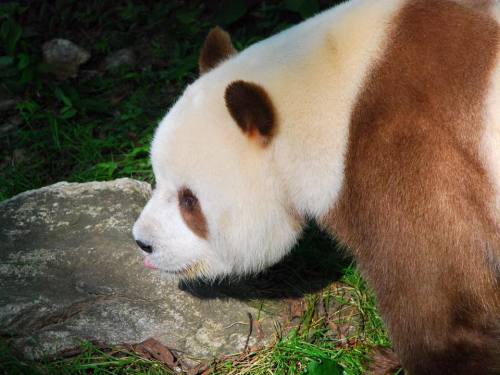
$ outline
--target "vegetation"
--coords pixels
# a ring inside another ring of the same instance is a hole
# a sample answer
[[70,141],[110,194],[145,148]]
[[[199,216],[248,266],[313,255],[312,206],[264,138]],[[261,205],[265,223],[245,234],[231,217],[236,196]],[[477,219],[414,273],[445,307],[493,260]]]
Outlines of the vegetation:
[[23,374],[46,375],[101,374],[132,374],[155,375],[173,374],[174,372],[162,363],[157,361],[145,359],[136,354],[126,350],[125,348],[118,348],[108,349],[102,348],[90,342],[82,342],[81,349],[77,355],[73,356],[69,359],[59,358],[50,359],[40,362],[36,362],[21,360],[18,356],[14,356],[4,342],[0,341],[0,372],[4,374],[11,375]]
[[[88,1],[64,0],[52,1],[37,1],[0,4],[0,99],[15,98],[18,102],[10,112],[0,112],[3,118],[1,124],[20,123],[14,131],[0,133],[0,201],[19,192],[62,180],[76,181],[103,180],[125,176],[150,180],[152,177],[148,159],[148,148],[154,128],[186,84],[197,77],[197,64],[199,49],[209,29],[219,23],[232,31],[236,46],[240,49],[280,30],[319,10],[319,4],[315,1],[260,2],[256,1],[222,1],[211,7],[211,2],[193,1],[181,1],[173,2],[92,0]],[[43,43],[55,37],[64,37],[92,52],[92,59],[82,67],[78,78],[60,82],[49,74],[42,60],[41,53]],[[139,52],[138,63],[133,67],[118,68],[111,72],[103,70],[103,59],[111,52],[123,48],[132,48]]]
[[[335,3],[335,1],[301,0],[261,1],[243,0],[162,2],[158,1],[68,0],[39,1],[0,3],[0,102],[13,98],[15,105],[0,111],[0,201],[20,192],[63,180],[72,181],[106,180],[121,177],[132,177],[149,181],[153,179],[148,157],[150,140],[157,123],[186,85],[197,77],[197,62],[199,49],[209,29],[217,23],[230,30],[238,50],[284,29]],[[370,349],[378,345],[386,346],[390,344],[374,305],[374,297],[353,267],[348,265],[343,271],[341,291],[334,285],[320,292],[308,294],[298,326],[269,347],[252,350],[241,355],[217,359],[209,366],[212,372],[218,374],[298,374],[361,374]],[[0,340],[0,372],[7,374],[102,374],[150,374],[173,373],[164,363],[144,358],[126,348],[104,348],[85,341],[79,351],[69,358],[54,358],[35,363],[20,359],[12,353],[5,340]],[[55,79],[48,71],[41,57],[42,43],[57,37],[67,38],[90,51],[92,55],[90,61],[81,67],[78,77],[62,81]],[[136,65],[104,70],[103,61],[109,53],[123,48],[133,48],[139,56]],[[338,307],[338,311],[348,308],[356,325],[335,314],[325,314],[325,306],[332,303]],[[331,334],[344,326],[357,326],[356,330]],[[304,241],[302,247],[314,245],[314,238]]]

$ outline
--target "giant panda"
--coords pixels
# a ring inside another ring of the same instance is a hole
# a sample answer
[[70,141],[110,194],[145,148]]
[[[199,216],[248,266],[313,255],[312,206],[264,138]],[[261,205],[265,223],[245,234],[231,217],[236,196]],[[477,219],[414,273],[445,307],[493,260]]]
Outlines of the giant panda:
[[[200,53],[200,77],[190,84],[158,126],[150,149],[156,188],[133,228],[133,234],[144,255],[144,264],[175,278],[214,277],[255,273],[279,261],[297,241],[307,220],[314,220],[350,248],[363,275],[376,292],[379,309],[388,328],[398,358],[408,375],[500,374],[500,1],[406,0],[351,0],[237,53],[228,34],[218,27],[210,32]],[[389,371],[375,364],[373,374]],[[394,357],[384,360],[393,367]]]

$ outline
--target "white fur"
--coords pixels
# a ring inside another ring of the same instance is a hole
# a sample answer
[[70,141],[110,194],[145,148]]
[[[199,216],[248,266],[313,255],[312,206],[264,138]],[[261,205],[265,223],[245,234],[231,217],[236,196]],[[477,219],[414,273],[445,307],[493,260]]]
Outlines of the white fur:
[[[350,116],[354,102],[372,65],[383,52],[388,25],[405,0],[352,0],[248,48],[201,77],[186,89],[183,95],[161,122],[153,140],[151,156],[157,183],[156,191],[134,227],[134,237],[155,248],[148,261],[166,271],[175,272],[194,264],[202,264],[201,274],[210,277],[232,273],[242,274],[261,270],[282,258],[296,242],[300,229],[290,212],[296,210],[302,215],[320,219],[334,204],[342,186]],[[224,91],[229,83],[240,79],[260,84],[269,94],[277,111],[278,133],[265,150],[245,136],[234,122],[225,106]],[[208,240],[197,237],[183,221],[178,207],[177,190],[187,186],[197,195],[208,224]]]
[[[352,1],[317,18],[313,22],[305,23],[279,36],[291,43],[299,43],[299,47],[288,46],[291,51],[300,51],[301,55],[291,57],[299,61],[285,69],[282,74],[272,71],[265,82],[275,83],[266,86],[275,100],[282,116],[282,131],[275,144],[276,161],[279,175],[288,188],[293,202],[301,213],[313,218],[321,218],[333,205],[342,187],[344,172],[344,158],[347,147],[349,123],[354,102],[375,59],[382,54],[389,21],[403,1]],[[310,34],[319,36],[311,42]],[[307,54],[305,61],[302,52]]]
[[[481,149],[487,169],[492,179],[496,194],[493,210],[500,226],[500,43],[498,49],[496,68],[492,76],[490,88],[487,100],[487,113],[485,130],[482,139]],[[493,9],[493,13],[500,24],[500,2],[497,1]]]

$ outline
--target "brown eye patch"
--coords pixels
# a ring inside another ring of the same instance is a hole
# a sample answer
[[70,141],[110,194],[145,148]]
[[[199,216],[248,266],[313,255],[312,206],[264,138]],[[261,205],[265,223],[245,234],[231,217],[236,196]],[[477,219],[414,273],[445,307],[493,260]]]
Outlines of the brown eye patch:
[[195,234],[204,239],[207,239],[208,235],[208,229],[206,220],[204,216],[199,202],[196,196],[189,188],[183,188],[178,191],[178,199],[180,212],[183,219],[186,224]]

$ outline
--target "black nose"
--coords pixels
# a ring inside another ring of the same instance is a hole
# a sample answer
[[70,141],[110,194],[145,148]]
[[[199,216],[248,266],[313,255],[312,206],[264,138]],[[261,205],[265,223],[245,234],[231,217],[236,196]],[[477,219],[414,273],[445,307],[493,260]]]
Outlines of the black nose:
[[137,245],[144,251],[148,253],[152,253],[153,249],[152,250],[152,246],[144,244],[144,243],[138,240],[136,240]]

